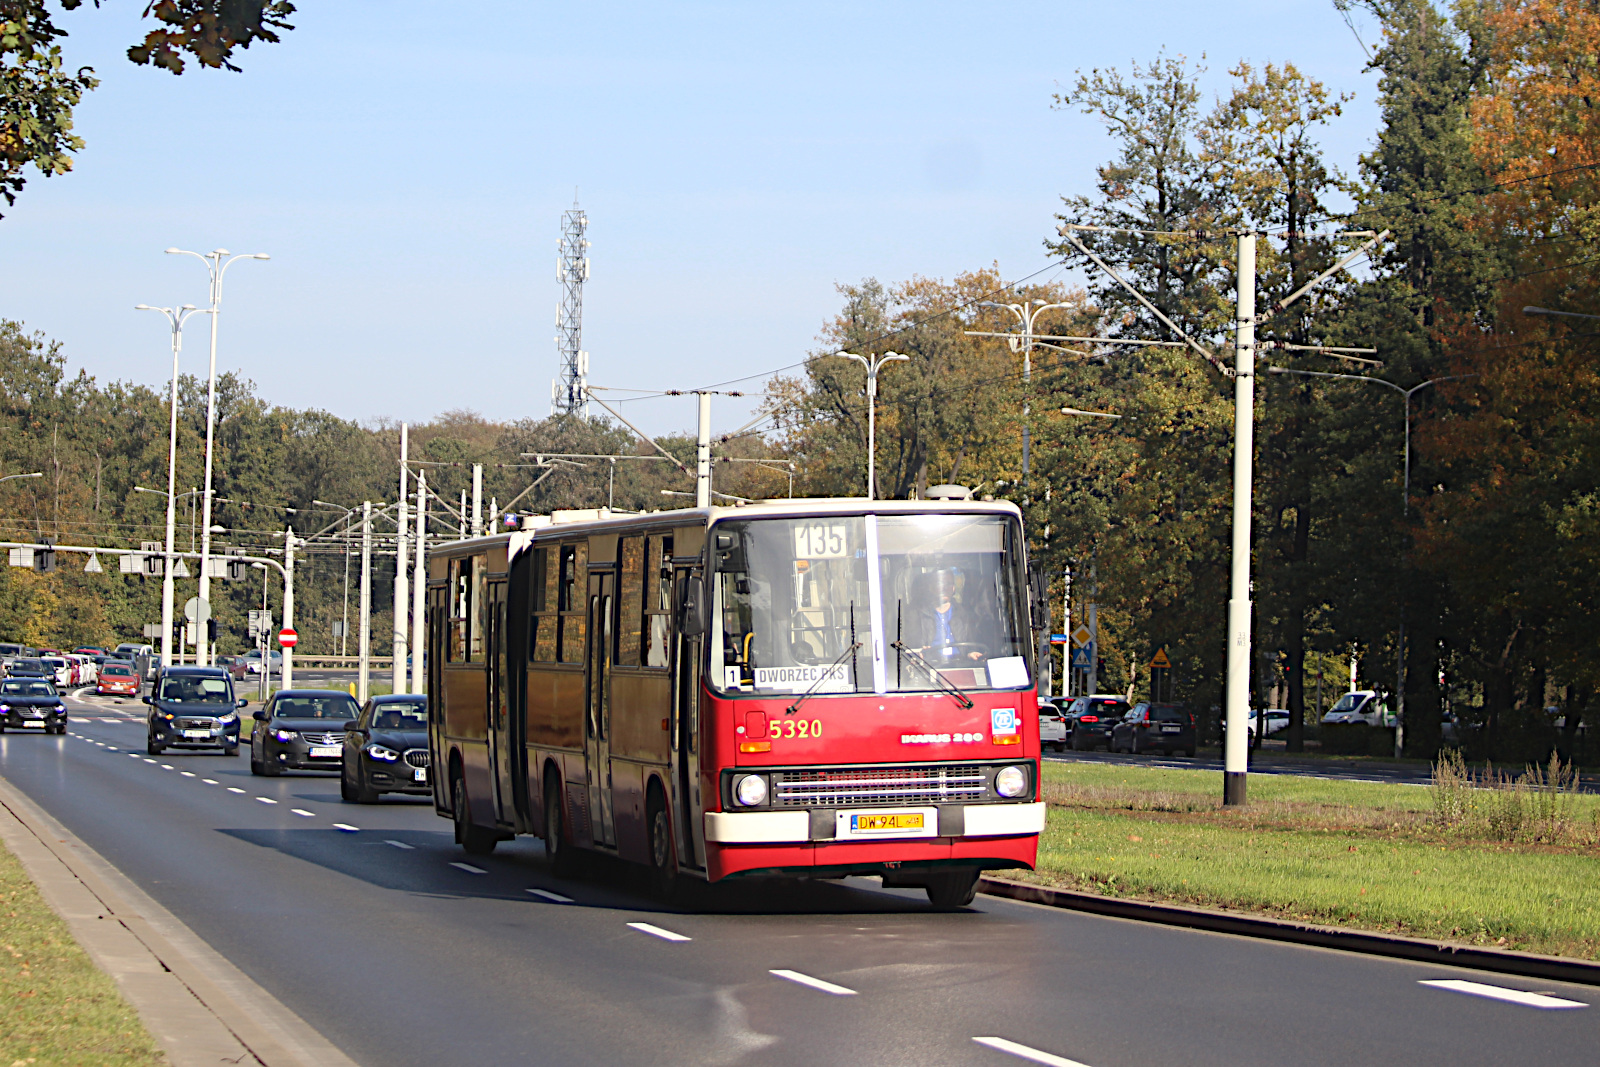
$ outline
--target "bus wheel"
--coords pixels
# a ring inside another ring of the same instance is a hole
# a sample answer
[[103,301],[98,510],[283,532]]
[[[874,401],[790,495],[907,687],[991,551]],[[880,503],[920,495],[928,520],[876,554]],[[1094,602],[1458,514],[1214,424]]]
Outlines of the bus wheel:
[[652,892],[660,899],[670,901],[676,898],[679,886],[679,878],[670,819],[662,795],[652,790],[648,808],[647,823],[650,839],[650,877]]
[[470,855],[486,855],[492,853],[499,839],[493,831],[477,826],[471,821],[470,810],[463,779],[458,775],[453,780],[453,818],[456,841]]
[[927,879],[926,892],[931,904],[937,909],[951,909],[964,907],[972,903],[975,896],[980,873],[976,868],[935,874]]
[[546,853],[554,874],[560,877],[568,877],[574,873],[576,856],[573,847],[567,839],[563,818],[560,787],[554,774],[547,776],[544,791],[544,841]]

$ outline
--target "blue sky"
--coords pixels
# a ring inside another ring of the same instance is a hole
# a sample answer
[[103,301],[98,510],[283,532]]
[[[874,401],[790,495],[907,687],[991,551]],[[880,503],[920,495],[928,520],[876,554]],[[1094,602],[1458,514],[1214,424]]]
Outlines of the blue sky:
[[[592,277],[586,290],[585,340],[596,385],[691,388],[797,362],[837,307],[836,282],[948,275],[997,262],[1010,279],[1047,266],[1042,246],[1061,196],[1086,191],[1111,148],[1095,120],[1049,107],[1077,69],[1152,60],[1161,49],[1206,61],[1208,95],[1220,92],[1235,61],[1292,61],[1334,89],[1358,94],[1323,138],[1333,159],[1348,170],[1369,145],[1377,120],[1363,51],[1328,0],[1198,3],[549,4],[532,0],[304,0],[286,41],[242,54],[243,75],[193,69],[181,77],[128,64],[122,51],[142,34],[136,1],[66,15],[68,64],[94,66],[103,82],[79,110],[78,131],[89,143],[69,176],[32,180],[0,227],[7,269],[0,312],[63,342],[71,365],[100,377],[159,382],[170,365],[165,324],[133,304],[205,303],[204,271],[194,259],[161,255],[166,246],[272,254],[230,270],[221,318],[219,366],[244,372],[271,401],[353,417],[423,421],[448,408],[471,408],[497,420],[547,415],[554,374],[555,240],[576,188],[590,219]],[[635,401],[627,412],[653,433],[691,426],[692,399]],[[185,343],[185,369],[204,373],[207,335],[199,318]],[[745,420],[740,402],[719,399],[713,413],[720,429]]]

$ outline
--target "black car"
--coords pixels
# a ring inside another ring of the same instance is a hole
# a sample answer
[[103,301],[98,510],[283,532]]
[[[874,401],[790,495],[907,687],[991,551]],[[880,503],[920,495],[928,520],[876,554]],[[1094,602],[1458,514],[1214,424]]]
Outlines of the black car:
[[149,695],[141,698],[150,708],[147,723],[147,753],[156,756],[167,748],[220,748],[225,756],[237,756],[240,738],[240,723],[237,709],[244,707],[247,701],[235,697],[231,679],[226,671],[215,667],[174,667],[164,670]]
[[341,771],[345,723],[358,717],[360,709],[353,697],[340,690],[291,689],[279,691],[253,717],[250,769],[254,775],[279,776],[285,769]]
[[1196,734],[1194,717],[1180,705],[1173,704],[1141,702],[1128,712],[1124,718],[1114,726],[1110,751],[1125,751],[1135,754],[1153,751],[1161,751],[1169,755],[1180,750],[1190,757],[1196,754]]
[[63,701],[51,681],[42,677],[11,677],[0,683],[0,733],[8,727],[37,729],[48,734],[62,734],[66,733],[67,711]]
[[8,667],[8,676],[13,677],[30,677],[43,678],[54,681],[54,670],[40,658],[18,658],[12,660]]
[[396,694],[371,698],[356,720],[345,723],[342,756],[341,796],[345,802],[374,803],[382,793],[394,792],[430,796],[427,697],[422,695]]
[[1112,728],[1128,711],[1128,702],[1123,697],[1115,695],[1089,695],[1076,698],[1066,714],[1069,745],[1075,751],[1090,750],[1104,745],[1109,751],[1112,746]]

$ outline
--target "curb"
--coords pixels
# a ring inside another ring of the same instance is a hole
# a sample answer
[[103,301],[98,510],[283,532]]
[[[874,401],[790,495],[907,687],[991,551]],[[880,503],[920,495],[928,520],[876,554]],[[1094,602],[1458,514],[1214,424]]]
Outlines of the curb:
[[355,1062],[214,950],[120,872],[0,776],[0,839],[16,856],[50,908],[66,922],[74,939],[115,982],[175,1067],[213,1067],[219,1063],[254,1064],[264,1067],[356,1067]]
[[1600,986],[1600,963],[1317,925],[1181,906],[1117,898],[982,876],[978,890],[988,895],[1117,918],[1435,964],[1587,985]]

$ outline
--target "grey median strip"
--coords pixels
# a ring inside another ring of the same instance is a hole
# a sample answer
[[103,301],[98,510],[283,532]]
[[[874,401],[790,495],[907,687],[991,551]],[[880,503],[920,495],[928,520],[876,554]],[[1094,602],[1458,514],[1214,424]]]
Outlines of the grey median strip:
[[983,876],[978,889],[985,894],[1042,905],[1131,920],[1435,964],[1589,985],[1600,985],[1600,962],[1485,948],[1357,930],[1292,922],[1236,913],[1117,898]]

